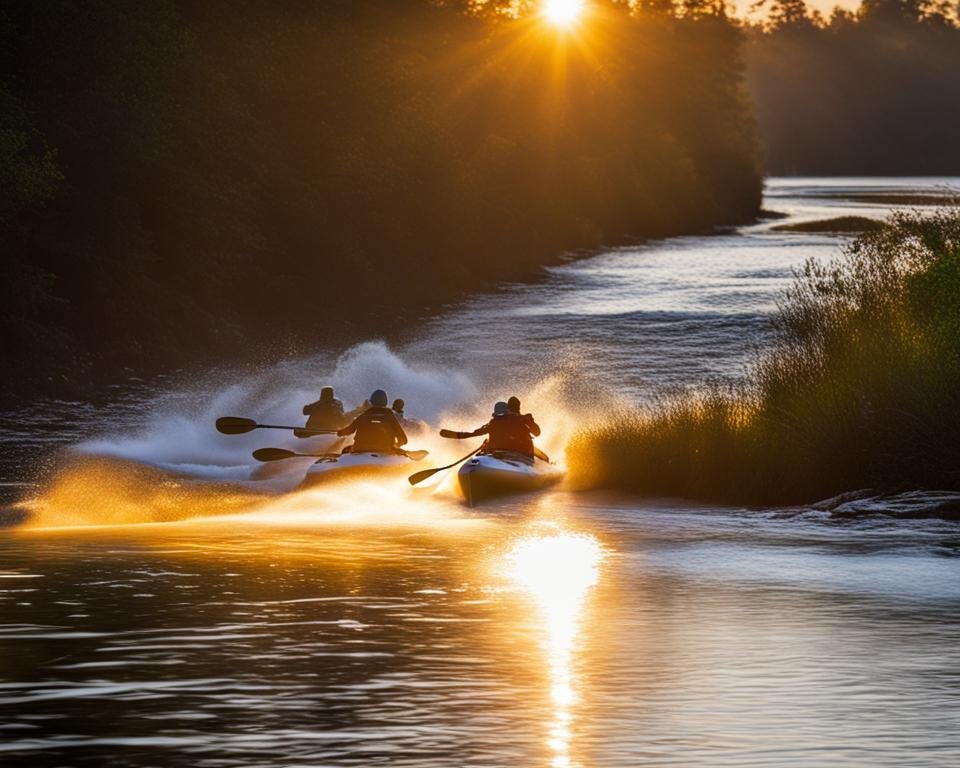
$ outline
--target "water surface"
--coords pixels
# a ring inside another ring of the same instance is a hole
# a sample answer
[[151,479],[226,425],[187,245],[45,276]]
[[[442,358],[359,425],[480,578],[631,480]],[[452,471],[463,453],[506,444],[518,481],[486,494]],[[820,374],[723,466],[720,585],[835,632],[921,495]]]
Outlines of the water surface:
[[[31,497],[29,525],[0,531],[0,765],[277,766],[951,766],[960,764],[960,526],[936,518],[913,517],[942,496],[926,493],[851,502],[843,516],[814,508],[747,510],[558,490],[466,511],[450,492],[449,481],[416,494],[401,481],[289,493],[304,465],[297,461],[267,480],[250,480],[252,448],[289,439],[277,433],[228,439],[211,430],[213,416],[236,412],[283,423],[328,380],[352,403],[381,384],[434,426],[476,426],[493,400],[518,392],[546,428],[545,446],[559,458],[574,422],[611,405],[742,373],[794,268],[808,258],[834,258],[841,242],[837,237],[775,233],[772,220],[728,233],[647,243],[554,267],[540,284],[504,286],[430,320],[395,349],[376,342],[346,350],[327,350],[253,376],[152,393],[148,409],[140,391],[123,389],[108,406],[38,403],[34,410],[2,416],[0,438],[21,457],[0,478]],[[772,180],[765,205],[797,221],[851,214],[880,217],[891,208],[882,197],[942,193],[954,180]],[[468,448],[423,436],[437,462]],[[33,465],[41,455],[49,467],[36,490]],[[74,415],[67,435],[55,418],[64,409]],[[65,455],[49,451],[64,442],[77,445]]]

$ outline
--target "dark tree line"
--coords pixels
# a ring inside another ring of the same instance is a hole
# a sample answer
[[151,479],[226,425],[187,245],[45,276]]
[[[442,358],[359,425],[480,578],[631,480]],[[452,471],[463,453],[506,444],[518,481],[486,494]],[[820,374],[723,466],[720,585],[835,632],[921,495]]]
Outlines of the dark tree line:
[[952,175],[960,173],[960,3],[937,0],[865,0],[855,14],[837,9],[828,20],[808,7],[803,0],[772,0],[761,4],[768,12],[768,22],[748,30],[746,53],[749,86],[756,105],[759,128],[766,150],[768,171],[779,174],[887,174]]
[[715,4],[698,0],[634,3],[596,0],[584,28],[566,38],[542,24],[532,3],[515,18],[503,10],[511,3],[425,0],[205,0],[33,0],[0,8],[0,325],[7,384],[50,378],[76,381],[124,366],[147,372],[271,343],[310,345],[348,331],[389,333],[399,316],[502,279],[525,277],[566,250],[697,229],[751,217],[759,206],[760,177],[753,119],[743,85],[739,30]]

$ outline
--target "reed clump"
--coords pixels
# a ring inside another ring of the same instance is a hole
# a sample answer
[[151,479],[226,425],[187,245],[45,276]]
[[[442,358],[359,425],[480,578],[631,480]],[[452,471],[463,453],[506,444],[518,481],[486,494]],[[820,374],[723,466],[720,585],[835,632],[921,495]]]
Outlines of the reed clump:
[[647,409],[617,415],[576,435],[568,452],[574,481],[582,487],[608,487],[649,494],[678,496],[741,504],[783,504],[809,502],[858,488],[960,488],[960,210],[949,209],[933,215],[895,213],[879,231],[866,233],[844,248],[843,256],[829,263],[806,262],[780,303],[770,345],[758,356],[744,382],[662,402]]

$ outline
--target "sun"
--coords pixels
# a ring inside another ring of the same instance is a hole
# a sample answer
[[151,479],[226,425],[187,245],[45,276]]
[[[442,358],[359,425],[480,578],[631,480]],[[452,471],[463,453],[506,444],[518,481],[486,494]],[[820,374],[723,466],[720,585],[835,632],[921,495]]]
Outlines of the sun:
[[542,9],[542,15],[548,22],[558,27],[570,27],[577,23],[584,9],[584,4],[583,0],[543,0]]

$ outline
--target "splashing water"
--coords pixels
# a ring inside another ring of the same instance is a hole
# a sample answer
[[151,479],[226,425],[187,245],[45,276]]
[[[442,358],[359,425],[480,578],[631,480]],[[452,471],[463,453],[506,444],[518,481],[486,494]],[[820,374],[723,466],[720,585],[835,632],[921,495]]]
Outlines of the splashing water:
[[381,342],[367,342],[351,348],[329,364],[329,375],[317,374],[316,361],[311,361],[318,387],[304,388],[298,366],[287,363],[237,382],[222,390],[145,403],[143,422],[124,422],[112,433],[80,443],[37,497],[26,503],[36,526],[51,527],[165,522],[241,512],[281,519],[293,509],[333,519],[358,520],[369,516],[371,509],[403,509],[413,498],[420,507],[426,499],[448,503],[454,496],[453,473],[440,473],[423,487],[412,491],[403,478],[386,478],[376,483],[339,483],[323,494],[298,492],[291,500],[272,498],[296,489],[313,459],[299,458],[261,465],[250,457],[255,448],[273,446],[308,453],[320,450],[311,440],[301,440],[286,431],[258,430],[238,437],[218,434],[212,424],[222,415],[248,415],[263,423],[303,425],[301,407],[316,397],[320,386],[331,384],[349,408],[365,399],[375,387],[385,388],[390,396],[406,399],[408,416],[421,420],[427,428],[410,431],[410,449],[429,449],[429,458],[410,470],[446,465],[479,446],[480,439],[460,442],[438,438],[440,426],[469,431],[488,421],[493,402],[517,394],[543,428],[542,448],[562,465],[565,446],[579,418],[573,405],[577,377],[562,373],[549,374],[520,389],[477,387],[465,371],[424,366],[409,362]]

